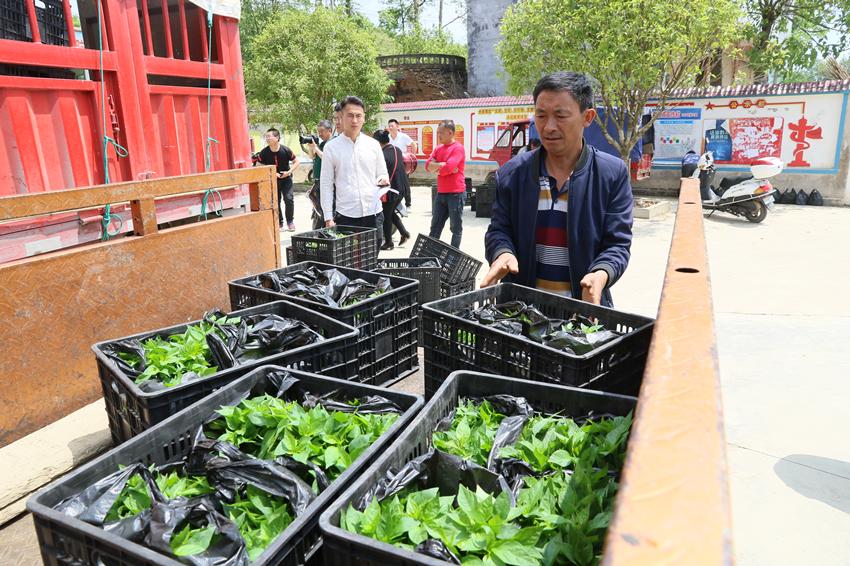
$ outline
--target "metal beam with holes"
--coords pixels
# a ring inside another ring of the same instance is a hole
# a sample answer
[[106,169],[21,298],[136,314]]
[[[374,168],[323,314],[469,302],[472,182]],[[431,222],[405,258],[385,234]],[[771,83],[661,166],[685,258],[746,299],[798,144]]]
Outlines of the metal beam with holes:
[[723,417],[715,338],[712,299],[698,180],[683,179],[662,295],[631,435],[629,449],[603,559],[604,566],[711,565],[733,565],[731,519]]

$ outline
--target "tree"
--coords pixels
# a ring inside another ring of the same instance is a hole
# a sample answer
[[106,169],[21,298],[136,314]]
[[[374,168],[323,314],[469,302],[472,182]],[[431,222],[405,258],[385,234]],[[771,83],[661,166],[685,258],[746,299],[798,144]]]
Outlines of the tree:
[[243,64],[247,64],[253,56],[251,46],[254,39],[274,16],[289,7],[302,8],[310,5],[310,0],[243,0],[241,7],[241,17],[239,25]]
[[[605,137],[627,164],[630,151],[663,110],[669,106],[669,100],[674,90],[692,85],[706,54],[730,44],[735,36],[740,14],[736,0],[524,0],[507,9],[501,24],[502,40],[497,47],[509,77],[508,87],[514,94],[528,93],[544,74],[559,70],[570,70],[591,74],[598,82],[597,95],[605,115],[605,122],[596,117]],[[651,97],[656,99],[657,107],[651,121],[641,125],[642,114]],[[608,122],[615,124],[616,138],[609,133]]]
[[747,35],[753,45],[748,57],[758,80],[766,80],[769,71],[775,71],[779,79],[786,80],[795,78],[795,71],[813,68],[818,58],[837,57],[848,47],[850,28],[850,0],[747,0],[745,5],[749,23]]
[[[254,56],[245,67],[245,83],[250,107],[260,109],[253,113],[251,120],[279,124],[286,130],[295,130],[302,126],[312,129],[318,121],[331,117],[333,104],[348,95],[355,95],[364,100],[368,120],[376,115],[382,102],[387,100],[387,90],[391,82],[375,61],[377,54],[372,38],[351,19],[338,11],[317,7],[312,13],[304,10],[288,9],[271,20],[253,42]],[[310,49],[316,38],[321,38],[320,48]],[[368,123],[369,128],[375,123],[373,118]]]
[[400,54],[415,53],[443,54],[467,57],[468,51],[466,45],[455,43],[447,32],[434,28],[429,30],[420,27],[416,27],[406,34],[396,36],[396,40]]

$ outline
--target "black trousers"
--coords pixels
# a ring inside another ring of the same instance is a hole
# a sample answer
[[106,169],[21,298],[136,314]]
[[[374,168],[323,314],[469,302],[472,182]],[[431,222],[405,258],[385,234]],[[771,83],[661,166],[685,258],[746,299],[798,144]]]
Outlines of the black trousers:
[[294,217],[294,203],[293,184],[292,180],[289,176],[288,178],[278,180],[278,202],[281,215],[279,219],[280,224],[282,227],[285,219],[287,224],[293,223]]
[[376,235],[376,244],[379,249],[381,247],[383,238],[382,239],[383,232],[382,228],[383,220],[383,212],[375,215],[360,217],[349,217],[336,213],[334,219],[335,223],[342,226],[352,226],[373,228],[377,228]]
[[402,199],[398,196],[395,200],[386,203],[382,203],[384,220],[383,225],[383,233],[384,241],[392,246],[393,241],[392,236],[392,230],[394,224],[402,237],[409,237],[410,235],[403,224],[400,216],[395,213],[395,208]]

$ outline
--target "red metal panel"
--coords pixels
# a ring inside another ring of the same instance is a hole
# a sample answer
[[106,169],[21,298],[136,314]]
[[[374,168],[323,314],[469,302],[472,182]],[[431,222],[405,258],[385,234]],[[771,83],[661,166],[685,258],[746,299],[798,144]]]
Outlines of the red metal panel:
[[65,20],[67,37],[69,42],[69,46],[73,48],[77,46],[76,40],[76,36],[70,4],[69,0],[63,0],[63,11]]
[[[99,68],[98,50],[90,49],[84,49],[50,45],[42,45],[12,40],[0,39],[0,62],[15,65],[31,65],[47,67],[90,69],[95,70]],[[117,69],[115,54],[104,51],[103,58],[103,68],[108,71]]]
[[28,17],[29,25],[34,43],[41,43],[40,31],[37,20],[34,2],[34,0],[24,0],[26,6]]
[[162,13],[162,17],[165,36],[166,50],[166,56],[169,58],[173,58],[173,49],[171,32],[170,17],[168,4],[168,0],[161,0]]
[[219,57],[224,63],[226,71],[226,78],[225,82],[228,104],[225,116],[228,126],[229,138],[232,144],[229,151],[229,156],[232,161],[231,167],[237,168],[249,166],[251,162],[250,157],[250,138],[248,134],[247,106],[244,102],[238,103],[245,100],[245,94],[240,44],[237,21],[229,18],[217,17],[218,27],[218,51]]
[[[37,128],[29,101],[26,93],[19,90],[10,90],[0,101],[0,111],[3,121],[9,124],[13,136],[12,141],[17,147],[22,157],[21,162],[23,169],[22,179],[24,190],[18,191],[23,193],[42,192],[46,190],[47,176],[41,156],[43,155],[41,145],[36,134]],[[35,159],[29,160],[23,156],[40,156]]]
[[183,54],[182,58],[185,60],[190,60],[190,52],[188,38],[188,33],[185,9],[185,4],[184,0],[178,0],[178,9],[180,25],[181,39]]
[[224,65],[213,63],[210,71],[206,63],[202,62],[177,60],[145,56],[144,62],[147,73],[155,75],[177,76],[182,77],[202,79],[206,80],[209,72],[213,81],[224,80],[228,78],[226,75]]
[[147,0],[141,0],[142,4],[142,14],[144,26],[145,38],[145,43],[146,49],[145,54],[151,56],[155,55],[152,40],[152,36],[150,20],[150,15]]

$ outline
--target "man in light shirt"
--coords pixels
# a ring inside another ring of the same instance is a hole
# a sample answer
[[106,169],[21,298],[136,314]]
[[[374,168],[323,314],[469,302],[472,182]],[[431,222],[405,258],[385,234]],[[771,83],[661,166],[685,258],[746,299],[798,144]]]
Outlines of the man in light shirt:
[[387,124],[387,129],[390,134],[390,144],[400,149],[404,153],[411,153],[415,155],[418,151],[418,147],[415,141],[403,132],[401,132],[398,120],[391,118]]
[[341,116],[342,134],[327,142],[324,149],[321,173],[320,194],[325,223],[327,227],[339,225],[378,228],[376,236],[378,248],[382,243],[382,237],[379,214],[382,210],[379,194],[379,187],[389,186],[389,178],[381,146],[375,139],[361,132],[365,119],[365,110],[363,102],[355,96],[348,96],[341,103]]

